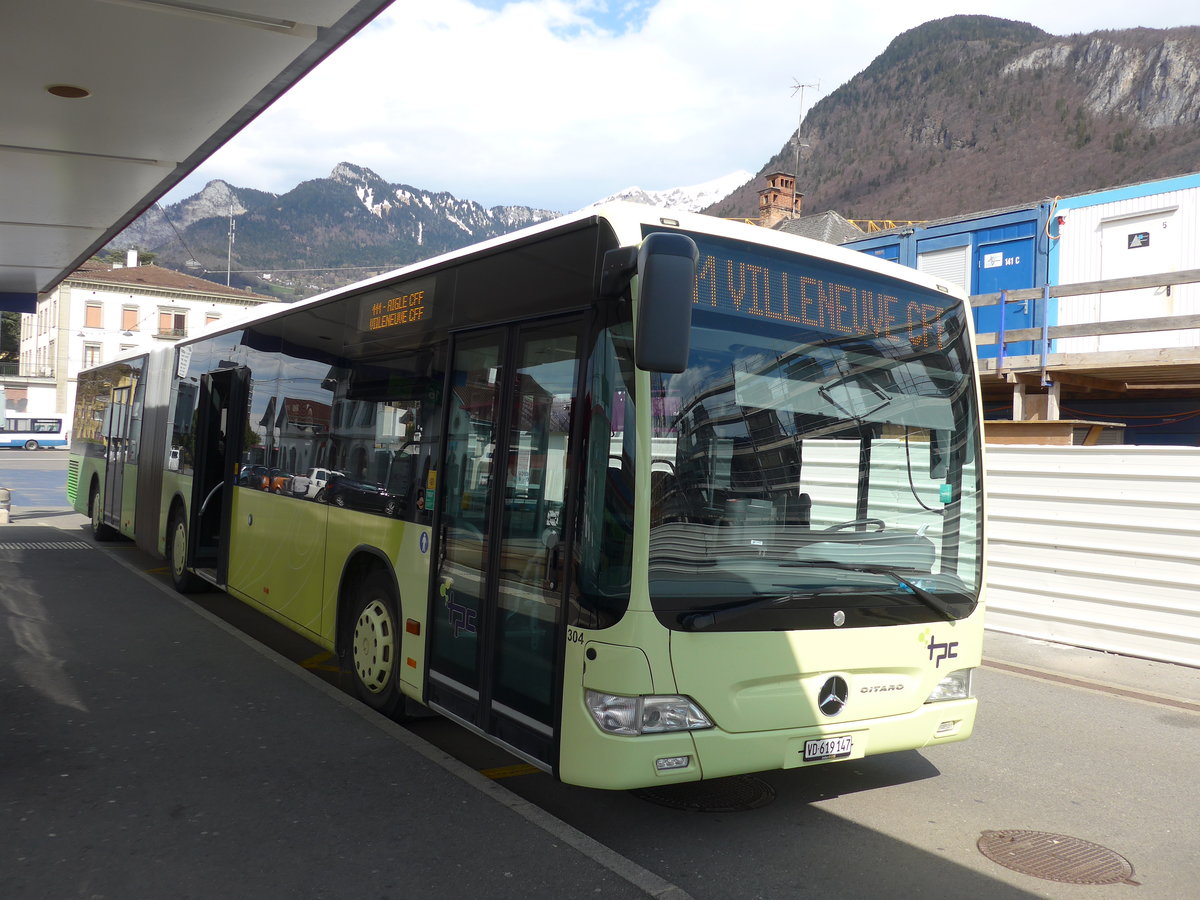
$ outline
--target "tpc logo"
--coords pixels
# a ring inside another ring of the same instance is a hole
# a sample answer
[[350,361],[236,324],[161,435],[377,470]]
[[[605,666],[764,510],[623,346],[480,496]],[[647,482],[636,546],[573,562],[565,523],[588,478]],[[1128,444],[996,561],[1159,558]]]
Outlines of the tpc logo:
[[940,668],[941,661],[948,659],[955,659],[958,655],[955,649],[958,645],[958,642],[950,642],[936,643],[936,637],[931,634],[927,646],[930,661],[935,661],[935,653],[937,654],[936,659],[935,668]]

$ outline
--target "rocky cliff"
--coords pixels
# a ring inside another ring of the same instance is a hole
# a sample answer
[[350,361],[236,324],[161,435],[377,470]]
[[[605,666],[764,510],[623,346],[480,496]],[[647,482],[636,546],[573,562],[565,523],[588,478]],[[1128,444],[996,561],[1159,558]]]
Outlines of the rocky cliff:
[[[1200,28],[1120,30],[1057,38],[1027,24],[984,16],[957,16],[925,24],[899,36],[868,68],[814,106],[795,135],[759,172],[795,171],[798,139],[800,160],[797,180],[806,211],[833,209],[851,219],[932,219],[1200,170]],[[755,216],[760,179],[708,209],[717,215]]]

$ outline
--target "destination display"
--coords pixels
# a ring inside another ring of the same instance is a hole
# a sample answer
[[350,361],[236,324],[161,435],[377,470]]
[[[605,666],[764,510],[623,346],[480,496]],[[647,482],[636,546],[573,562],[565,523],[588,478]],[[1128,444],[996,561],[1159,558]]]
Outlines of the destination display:
[[876,338],[887,335],[907,340],[915,349],[939,349],[950,345],[954,329],[962,328],[956,298],[883,277],[876,277],[837,264],[762,248],[748,253],[743,247],[701,235],[692,235],[701,251],[692,302],[698,307],[796,325],[823,333]]
[[430,324],[434,310],[434,294],[435,278],[426,278],[396,286],[388,291],[373,291],[361,298],[359,310],[359,331],[369,334],[397,333],[412,330],[424,330],[422,326]]

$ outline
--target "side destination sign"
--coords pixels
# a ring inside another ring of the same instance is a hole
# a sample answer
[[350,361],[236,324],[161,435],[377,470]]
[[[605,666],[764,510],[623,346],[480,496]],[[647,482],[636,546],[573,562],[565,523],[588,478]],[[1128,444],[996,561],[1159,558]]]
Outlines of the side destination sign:
[[761,247],[749,250],[743,245],[694,234],[700,253],[693,303],[698,307],[792,324],[824,333],[869,337],[892,335],[907,339],[913,348],[933,349],[948,346],[955,331],[962,327],[957,298],[872,273],[857,271],[840,264]]
[[435,278],[427,278],[398,285],[390,292],[374,291],[360,299],[359,318],[359,330],[366,333],[397,332],[420,329],[421,325],[428,325],[434,310],[434,292]]

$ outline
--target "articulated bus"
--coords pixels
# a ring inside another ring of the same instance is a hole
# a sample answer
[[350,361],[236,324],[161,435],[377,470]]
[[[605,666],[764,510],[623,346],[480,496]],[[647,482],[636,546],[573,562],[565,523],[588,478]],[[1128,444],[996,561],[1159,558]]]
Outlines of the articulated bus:
[[22,448],[28,450],[35,450],[43,448],[66,449],[70,443],[69,430],[64,427],[66,417],[56,414],[47,416],[9,415],[0,421],[0,448]]
[[80,376],[68,489],[99,539],[126,537],[166,559],[179,591],[220,588],[337,655],[362,701],[390,716],[422,703],[569,784],[624,789],[826,763],[964,740],[975,724],[972,672],[981,663],[984,524],[979,387],[965,295],[914,271],[847,250],[743,224],[624,203],[575,214],[304,301],[233,328],[89,370]]

